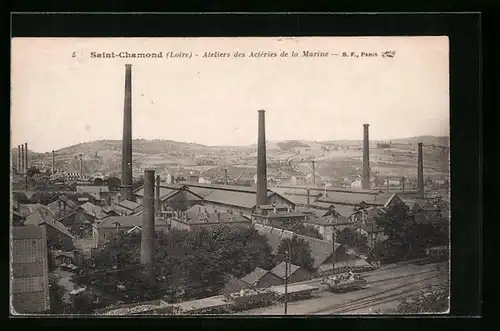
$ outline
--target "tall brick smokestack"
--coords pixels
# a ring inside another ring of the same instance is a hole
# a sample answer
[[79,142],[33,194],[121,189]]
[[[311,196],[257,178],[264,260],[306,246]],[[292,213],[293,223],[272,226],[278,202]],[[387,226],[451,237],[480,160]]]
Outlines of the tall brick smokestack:
[[224,184],[227,185],[228,185],[228,179],[227,166],[224,170]]
[[155,206],[156,216],[160,216],[161,215],[161,211],[160,204],[161,204],[160,197],[160,182],[161,180],[159,175],[156,176],[156,180],[155,199]]
[[423,145],[420,141],[418,144],[418,162],[417,177],[418,175],[417,182],[417,187],[418,195],[422,198],[424,198],[424,185],[423,164],[423,151],[422,149]]
[[127,200],[134,201],[132,183],[132,84],[131,80],[133,75],[131,71],[132,67],[130,64],[126,64],[125,79],[124,113],[122,149],[122,167],[121,190],[121,195],[122,199]]
[[16,146],[18,147],[17,168],[18,173],[21,173],[22,172],[21,159],[21,147],[20,145]]
[[51,173],[54,174],[55,172],[55,152],[56,151],[52,150],[52,168]]
[[29,144],[25,143],[25,162],[24,160],[25,164],[25,171],[26,173],[29,168],[28,153],[28,145]]
[[362,188],[365,189],[369,189],[370,187],[370,174],[369,153],[369,124],[363,124],[364,129],[363,144],[363,167]]
[[259,110],[258,129],[257,159],[257,179],[256,188],[257,192],[256,201],[257,206],[263,205],[267,205],[267,183],[266,146],[265,123],[265,110]]
[[81,155],[80,154],[79,170],[80,174],[83,174],[83,159]]
[[142,216],[141,248],[140,257],[141,264],[145,266],[146,275],[152,283],[154,280],[153,266],[154,260],[154,248],[155,226],[155,209],[154,202],[155,170],[145,170],[144,179],[143,213]]
[[316,176],[315,165],[315,161],[312,161],[312,170],[313,174],[312,174],[313,176],[312,177],[313,185],[317,184],[316,183]]
[[25,173],[25,162],[24,149],[24,145],[21,145],[21,173]]

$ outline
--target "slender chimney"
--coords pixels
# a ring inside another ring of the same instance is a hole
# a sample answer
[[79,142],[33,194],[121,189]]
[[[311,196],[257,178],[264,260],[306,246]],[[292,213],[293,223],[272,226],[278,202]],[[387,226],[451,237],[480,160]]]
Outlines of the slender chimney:
[[141,244],[140,261],[146,268],[146,275],[150,281],[154,281],[153,265],[154,261],[154,248],[155,226],[155,217],[154,196],[155,174],[155,170],[145,170],[144,179],[144,187],[143,208],[142,221]]
[[317,184],[316,183],[316,176],[315,165],[315,161],[312,161],[312,169],[313,175],[312,179],[313,181],[313,185]]
[[80,158],[79,162],[80,160],[79,164],[80,162],[79,170],[80,174],[83,174],[83,159],[81,155],[80,154]]
[[21,173],[25,173],[25,162],[24,149],[24,145],[21,144]]
[[20,145],[16,146],[18,147],[17,169],[18,173],[21,173],[22,171],[21,162],[22,164],[21,159],[21,147]]
[[225,168],[224,171],[224,181],[225,185],[228,185],[228,179],[227,168]]
[[160,196],[160,177],[158,174],[156,177],[156,181],[155,198],[155,204],[156,216],[161,216],[161,212],[160,203],[161,205]]
[[265,110],[259,110],[258,129],[257,161],[257,175],[256,192],[257,190],[256,202],[257,206],[263,205],[267,205],[267,183],[266,146],[265,123]]
[[387,192],[389,192],[390,188],[390,178],[388,175],[386,180],[387,182]]
[[363,124],[364,129],[363,148],[363,169],[362,188],[365,189],[369,189],[370,187],[370,174],[369,153],[369,124]]
[[51,171],[53,175],[55,172],[55,152],[56,151],[52,150],[52,171]]
[[307,201],[306,201],[308,209],[310,206],[310,191],[311,190],[307,189]]
[[405,190],[405,177],[403,177],[401,179],[402,189],[403,193]]
[[25,171],[26,173],[29,168],[28,153],[28,145],[29,144],[25,143]]
[[133,201],[135,200],[133,195],[132,184],[133,184],[132,179],[132,84],[131,80],[132,72],[131,73],[132,65],[126,63],[125,82],[124,111],[123,131],[122,150],[122,167],[121,190],[121,195],[123,199]]
[[423,154],[422,147],[423,145],[420,141],[418,144],[418,163],[417,176],[418,176],[417,183],[417,187],[418,193],[421,198],[424,198],[424,186],[423,165]]

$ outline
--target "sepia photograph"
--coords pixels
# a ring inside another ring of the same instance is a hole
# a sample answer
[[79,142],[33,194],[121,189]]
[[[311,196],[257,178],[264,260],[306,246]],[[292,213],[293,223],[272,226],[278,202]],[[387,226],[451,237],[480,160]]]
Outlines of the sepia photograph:
[[10,254],[10,315],[15,316],[53,316],[230,315],[386,315],[447,314],[450,308],[450,100],[449,87],[449,41],[447,36],[364,37],[42,38],[15,38],[11,39]]

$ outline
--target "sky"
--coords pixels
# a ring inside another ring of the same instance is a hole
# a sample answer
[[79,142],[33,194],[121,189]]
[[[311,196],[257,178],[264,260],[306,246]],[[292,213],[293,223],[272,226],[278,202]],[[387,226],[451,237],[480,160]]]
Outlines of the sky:
[[[104,139],[122,139],[125,64],[132,64],[133,139],[164,139],[213,145],[249,145],[257,142],[258,109],[266,109],[266,140],[304,139],[309,140],[362,140],[363,123],[370,123],[370,139],[381,140],[426,135],[449,136],[449,74],[448,37],[362,37],[235,38],[16,38],[12,40],[11,69],[11,146],[28,143],[30,151],[47,152],[83,142]],[[114,52],[163,52],[163,58],[146,59],[92,58],[91,53]],[[273,58],[234,58],[203,58],[204,52],[224,52],[276,52],[278,56]],[[340,55],[325,57],[290,57],[292,50],[302,55],[303,51],[336,53]],[[379,53],[378,57],[342,57],[342,52]],[[191,58],[164,58],[170,51],[191,53]],[[394,58],[381,58],[380,52],[395,50]],[[281,50],[288,52],[289,57],[279,57]]]

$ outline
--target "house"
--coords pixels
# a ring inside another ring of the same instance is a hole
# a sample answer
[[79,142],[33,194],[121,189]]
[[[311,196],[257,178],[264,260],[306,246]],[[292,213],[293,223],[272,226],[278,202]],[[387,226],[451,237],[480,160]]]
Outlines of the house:
[[44,227],[46,234],[49,248],[56,248],[66,250],[72,250],[74,247],[74,237],[66,227],[59,221],[55,219],[55,215],[47,208],[40,208],[34,213],[29,216],[24,223],[25,225],[36,226]]
[[275,255],[282,240],[286,238],[290,239],[295,236],[302,239],[308,243],[311,250],[311,254],[313,259],[313,268],[317,268],[323,264],[331,264],[334,262],[356,259],[356,257],[351,254],[341,245],[332,241],[324,240],[296,234],[290,231],[271,227],[255,223],[253,225],[256,230],[267,238],[268,242],[272,249]]
[[304,225],[312,227],[316,229],[321,235],[324,239],[329,241],[333,240],[333,238],[335,231],[340,231],[346,228],[354,228],[354,224],[347,218],[340,215],[327,215],[329,216],[318,217],[314,216],[306,218],[303,222]]
[[264,269],[257,267],[252,272],[245,276],[241,278],[241,281],[253,288],[265,288],[269,287],[283,284],[283,280],[279,276],[275,275]]
[[50,203],[46,206],[55,214],[57,218],[60,218],[66,215],[68,215],[78,210],[79,209],[79,205],[75,202],[71,200],[64,195],[60,195],[56,200],[51,203]]
[[32,225],[12,227],[11,276],[11,308],[15,313],[20,314],[41,313],[50,311],[50,303],[48,273],[48,260],[47,237],[45,228]]
[[251,286],[234,276],[226,273],[225,278],[225,284],[224,286],[219,293],[221,295],[228,295],[232,293],[240,292],[243,289],[247,289],[251,288]]
[[311,273],[305,269],[290,263],[286,267],[286,262],[282,262],[279,264],[270,271],[270,273],[280,278],[282,282],[281,281],[281,285],[285,283],[286,272],[288,272],[288,283],[292,283],[305,281],[311,279]]
[[264,225],[273,226],[278,226],[283,222],[305,221],[306,216],[305,214],[292,209],[289,204],[275,204],[271,205],[266,205],[258,206],[255,211],[252,215],[252,221],[257,222]]
[[83,203],[85,204],[80,205],[80,209],[84,211],[86,214],[91,216],[95,219],[100,219],[109,216],[103,211],[103,207],[99,206],[96,205],[90,202]]
[[64,225],[60,222],[54,219],[46,218],[39,224],[40,227],[44,227],[46,230],[49,248],[52,249],[60,249],[66,251],[72,251],[74,248],[74,242],[75,238]]
[[55,219],[56,215],[47,207],[42,205],[42,208],[39,208],[28,216],[26,218],[25,224],[28,225],[38,225],[44,220],[48,218]]
[[131,215],[141,210],[142,210],[142,204],[132,201],[127,200],[123,200],[119,202],[117,203],[119,204],[114,205],[112,209],[121,216],[124,216]]
[[167,217],[166,222],[171,228],[187,230],[190,230],[215,226],[224,224],[225,225],[245,227],[251,227],[251,220],[239,213],[230,210],[226,212],[222,212],[210,206],[194,205],[185,212],[180,211],[175,211],[172,216]]
[[102,204],[104,204],[109,201],[110,195],[110,191],[108,186],[92,186],[84,185],[82,186],[77,186],[76,188],[76,192],[79,193],[83,193],[91,195],[95,200]]
[[[92,235],[93,237],[93,244],[94,248],[98,248],[102,247],[110,240],[112,236],[118,233],[125,232],[133,229],[136,230],[140,230],[143,220],[142,216],[112,216],[102,219],[101,223],[96,223],[92,225],[93,231]],[[155,227],[157,231],[166,231],[167,225],[162,219],[155,219]]]
[[67,228],[68,228],[71,233],[79,237],[88,237],[92,235],[92,225],[95,220],[93,216],[88,214],[82,209],[78,209],[78,210],[68,214],[62,216],[56,219],[60,222]]

